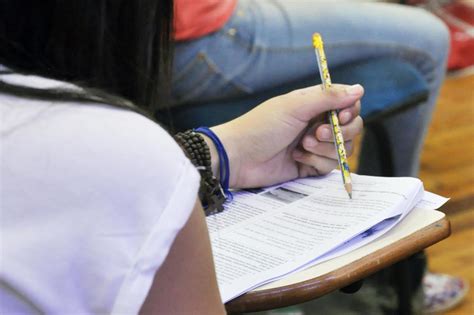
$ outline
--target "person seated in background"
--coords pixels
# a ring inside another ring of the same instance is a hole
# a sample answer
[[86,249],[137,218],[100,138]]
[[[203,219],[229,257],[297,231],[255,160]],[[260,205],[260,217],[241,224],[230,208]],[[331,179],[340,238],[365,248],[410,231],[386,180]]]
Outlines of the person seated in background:
[[[446,26],[436,17],[423,9],[389,3],[350,1],[327,2],[310,0],[175,0],[175,49],[172,88],[172,106],[234,100],[243,97],[256,96],[262,92],[269,94],[298,84],[310,86],[319,77],[311,39],[314,32],[320,32],[324,39],[329,68],[346,65],[359,61],[385,57],[403,60],[411,64],[422,74],[429,86],[429,97],[424,103],[381,121],[392,140],[394,169],[394,176],[418,176],[419,158],[424,139],[444,76],[449,45],[449,35]],[[431,311],[433,301],[449,306],[463,294],[462,279],[440,274],[424,273],[426,264],[424,255],[419,255],[413,266],[413,277],[418,291],[414,298],[415,312],[426,311]],[[317,310],[330,303],[330,308],[324,308],[324,314],[347,312],[340,300],[361,298],[362,310],[370,310],[370,314],[384,313],[396,308],[396,291],[388,283],[393,274],[388,271],[367,281],[361,293],[351,296],[334,296],[335,301],[318,300]],[[369,142],[365,142],[368,147],[361,150],[368,154],[360,156],[358,174],[381,175],[378,158]],[[320,143],[315,137],[308,145],[316,148]],[[429,288],[423,296],[422,275]],[[373,292],[374,298],[369,298]]]
[[[57,1],[5,0],[0,2],[0,83],[1,211],[0,314],[137,314],[223,314],[225,310],[220,299],[201,200],[213,200],[206,188],[220,188],[216,178],[220,166],[214,141],[207,135],[190,131],[176,135],[175,139],[149,118],[164,100],[171,67],[171,37],[173,2],[162,0],[109,1],[104,0]],[[313,86],[270,99],[242,117],[207,130],[222,140],[230,162],[228,171],[230,188],[260,187],[300,177],[328,173],[337,166],[337,159],[332,138],[321,133],[330,126],[322,120],[328,110],[338,110],[343,134],[350,149],[351,140],[361,132],[360,99],[364,92],[362,86],[335,85],[329,92]],[[308,145],[316,136],[321,143],[316,149]],[[188,149],[195,145],[204,151],[202,155]],[[306,132],[316,121],[319,125],[314,131]]]

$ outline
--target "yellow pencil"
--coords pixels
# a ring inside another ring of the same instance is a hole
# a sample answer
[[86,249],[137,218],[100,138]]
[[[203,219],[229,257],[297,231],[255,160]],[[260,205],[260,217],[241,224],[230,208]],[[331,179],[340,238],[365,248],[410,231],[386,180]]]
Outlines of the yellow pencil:
[[[352,200],[352,182],[343,138],[336,110],[331,110],[329,113],[329,120],[331,125],[340,168],[345,189]],[[313,33],[313,44],[321,77],[322,85],[323,89],[329,89],[332,84],[328,68],[321,35],[318,33]]]

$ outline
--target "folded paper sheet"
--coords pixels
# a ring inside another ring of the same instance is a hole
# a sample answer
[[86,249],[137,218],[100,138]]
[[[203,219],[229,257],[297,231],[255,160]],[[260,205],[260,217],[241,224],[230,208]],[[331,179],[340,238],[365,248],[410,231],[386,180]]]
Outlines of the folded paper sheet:
[[[349,252],[368,243],[388,231],[407,215],[423,198],[424,192],[422,182],[414,177],[393,178],[353,175],[353,199],[349,199],[340,182],[340,173],[336,171],[324,177],[300,179],[264,189],[241,191],[236,193],[233,201],[225,205],[225,212],[206,218],[210,233],[220,292],[224,303],[256,287],[275,280],[293,272]],[[447,200],[434,194],[426,194],[425,207],[434,207],[443,203]]]

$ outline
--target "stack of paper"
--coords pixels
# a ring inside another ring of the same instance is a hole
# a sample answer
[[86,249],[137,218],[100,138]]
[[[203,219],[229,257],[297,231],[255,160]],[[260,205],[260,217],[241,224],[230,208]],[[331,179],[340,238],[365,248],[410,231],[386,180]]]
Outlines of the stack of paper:
[[[225,211],[207,218],[221,297],[226,302],[260,285],[273,281],[293,272],[349,252],[373,240],[388,231],[408,214],[422,199],[424,192],[422,183],[419,179],[406,177],[394,178],[352,175],[353,185],[353,199],[349,199],[342,184],[340,172],[335,171],[324,177],[300,179],[264,189],[236,192],[233,201],[225,204]],[[429,201],[438,201],[442,203],[446,200],[430,193],[424,202],[424,207],[429,207]]]

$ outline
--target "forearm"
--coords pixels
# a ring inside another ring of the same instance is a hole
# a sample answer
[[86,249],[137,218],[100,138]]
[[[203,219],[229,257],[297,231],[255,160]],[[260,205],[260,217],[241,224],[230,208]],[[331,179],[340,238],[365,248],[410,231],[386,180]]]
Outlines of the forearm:
[[[238,178],[238,172],[240,157],[239,159],[238,149],[236,148],[236,144],[234,140],[235,137],[233,133],[232,126],[228,123],[210,128],[219,138],[223,145],[229,160],[229,170],[230,174],[229,183],[229,188],[240,188],[236,186],[236,178]],[[215,177],[220,180],[220,166],[219,154],[215,145],[213,141],[206,135],[202,134],[205,141],[209,148],[211,156],[211,165],[212,171]]]
[[[348,86],[334,85],[331,90],[325,91],[317,86],[291,92],[267,101],[240,117],[224,124],[210,128],[220,141],[227,154],[229,167],[225,174],[229,176],[229,186],[223,188],[248,188],[268,186],[296,178],[326,174],[332,170],[337,164],[337,157],[329,127],[321,121],[314,131],[308,128],[312,126],[330,110],[340,110],[339,118],[344,139],[349,142],[362,131],[363,124],[359,116],[360,108],[360,99],[363,94],[363,89],[360,85]],[[220,149],[214,144],[212,132],[209,136],[203,135],[209,131],[204,130],[198,131],[203,137],[202,143],[208,147],[211,160],[209,166],[209,158],[206,152],[206,177],[212,177],[211,172],[218,180],[223,169],[219,157]],[[194,155],[202,159],[199,149]],[[329,130],[328,136],[324,136],[325,129]]]
[[212,130],[204,127],[193,130],[177,133],[174,137],[186,155],[200,172],[201,178],[199,193],[199,197],[206,209],[206,213],[210,214],[223,209],[222,205],[225,201],[226,197],[230,195],[229,188],[238,188],[233,183],[231,174],[238,174],[238,170],[230,169],[230,165],[235,166],[233,152],[237,152],[227,136],[231,128],[217,126]]

